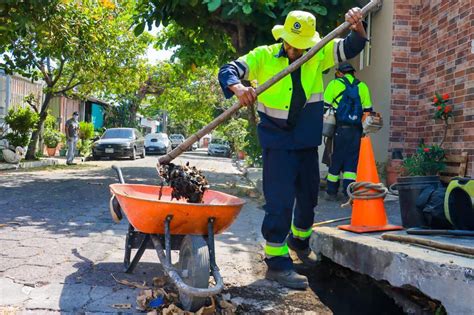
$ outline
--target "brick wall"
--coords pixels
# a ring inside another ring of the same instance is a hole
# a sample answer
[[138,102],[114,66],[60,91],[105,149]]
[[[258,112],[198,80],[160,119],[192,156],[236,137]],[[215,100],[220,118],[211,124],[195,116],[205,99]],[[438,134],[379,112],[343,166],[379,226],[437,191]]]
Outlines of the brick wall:
[[451,124],[444,147],[449,154],[457,154],[466,150],[469,154],[468,174],[474,175],[474,55],[471,51],[471,42],[474,38],[474,0],[394,0],[394,10],[391,90],[392,94],[391,109],[390,148],[402,148],[405,154],[412,153],[422,138],[427,144],[440,143],[443,133],[443,122],[432,120],[434,109],[430,103],[435,92],[447,93],[451,96],[454,109],[454,120]]

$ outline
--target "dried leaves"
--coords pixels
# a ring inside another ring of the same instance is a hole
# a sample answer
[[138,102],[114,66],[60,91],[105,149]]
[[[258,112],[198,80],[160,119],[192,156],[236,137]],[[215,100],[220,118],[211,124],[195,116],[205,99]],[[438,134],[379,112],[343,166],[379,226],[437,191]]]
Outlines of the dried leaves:
[[172,188],[172,200],[184,198],[188,203],[201,203],[205,190],[209,188],[208,182],[204,175],[195,167],[189,167],[189,162],[184,166],[176,165],[172,163],[160,166],[159,173]]

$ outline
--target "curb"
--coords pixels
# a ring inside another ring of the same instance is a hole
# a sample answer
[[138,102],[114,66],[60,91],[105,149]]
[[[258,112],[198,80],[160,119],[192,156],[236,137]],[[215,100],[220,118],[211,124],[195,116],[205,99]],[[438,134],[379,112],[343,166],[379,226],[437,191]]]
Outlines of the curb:
[[5,170],[26,169],[38,168],[48,166],[57,165],[59,164],[59,160],[55,159],[47,158],[49,159],[43,159],[36,161],[29,161],[21,162],[18,164],[16,164],[0,163],[0,171]]
[[234,161],[234,164],[237,168],[251,185],[263,196],[262,168],[255,168],[245,167],[244,165],[244,161],[240,160],[236,160],[238,161]]

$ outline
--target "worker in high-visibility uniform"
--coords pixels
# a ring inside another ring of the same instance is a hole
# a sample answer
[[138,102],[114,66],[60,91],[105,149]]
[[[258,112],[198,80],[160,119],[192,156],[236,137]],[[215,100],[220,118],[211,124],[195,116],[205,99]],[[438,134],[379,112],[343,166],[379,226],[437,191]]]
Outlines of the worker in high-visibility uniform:
[[[355,70],[350,63],[344,62],[338,66],[335,76],[336,78],[329,83],[324,93],[324,102],[326,108],[331,107],[335,109],[336,113],[336,128],[334,138],[334,149],[331,158],[331,163],[328,171],[326,200],[336,201],[340,181],[339,176],[342,171],[343,183],[343,194],[347,197],[347,188],[349,184],[355,181],[358,162],[360,145],[362,133],[362,118],[365,112],[372,112],[372,104],[369,89],[365,83],[358,80],[355,76]],[[346,91],[352,87],[355,89],[353,95],[346,95]],[[345,111],[341,114],[337,111]],[[343,109],[340,107],[347,107]]]
[[362,14],[360,8],[353,8],[346,13],[345,18],[351,25],[352,32],[344,39],[332,40],[312,58],[295,71],[257,97],[253,87],[242,85],[241,80],[256,81],[261,85],[300,57],[321,39],[316,31],[316,19],[311,13],[300,11],[292,11],[287,16],[284,25],[276,25],[272,30],[274,38],[281,42],[267,46],[260,46],[234,61],[221,67],[219,74],[219,80],[224,93],[228,99],[235,93],[242,105],[249,106],[257,100],[257,109],[260,119],[258,127],[258,137],[263,150],[263,187],[266,203],[264,207],[265,215],[262,226],[262,233],[266,241],[265,250],[265,261],[268,267],[266,278],[277,281],[287,287],[298,289],[308,288],[307,278],[294,271],[292,257],[306,263],[316,263],[315,256],[309,248],[309,238],[311,234],[320,181],[319,174],[318,147],[322,140],[323,100],[323,72],[337,64],[355,56],[363,49],[366,41],[366,33],[362,22]]

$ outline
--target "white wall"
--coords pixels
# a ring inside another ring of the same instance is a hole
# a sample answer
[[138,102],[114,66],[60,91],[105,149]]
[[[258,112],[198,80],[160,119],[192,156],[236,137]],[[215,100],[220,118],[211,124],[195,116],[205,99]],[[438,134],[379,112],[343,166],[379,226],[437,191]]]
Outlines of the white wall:
[[[372,15],[371,39],[370,43],[371,47],[370,52],[371,56],[370,65],[357,72],[357,77],[368,85],[371,93],[374,110],[381,113],[384,121],[384,127],[377,133],[371,136],[375,157],[378,162],[385,162],[388,156],[389,140],[390,116],[391,90],[391,70],[393,22],[393,1],[384,1],[381,10]],[[352,63],[358,69],[359,63],[359,59]]]

